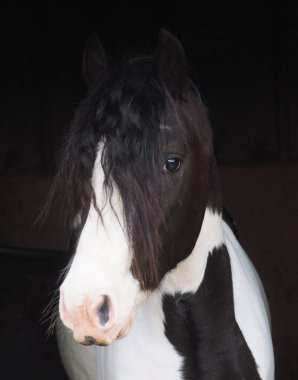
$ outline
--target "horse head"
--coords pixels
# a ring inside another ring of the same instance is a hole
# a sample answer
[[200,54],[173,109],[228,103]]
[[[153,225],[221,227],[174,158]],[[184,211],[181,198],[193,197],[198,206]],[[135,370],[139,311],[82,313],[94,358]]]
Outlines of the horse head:
[[188,65],[184,51],[179,41],[167,31],[161,30],[156,50],[152,56],[132,58],[116,64],[109,64],[97,36],[90,36],[85,48],[83,66],[84,77],[89,87],[88,95],[79,106],[65,147],[59,177],[68,199],[78,216],[79,225],[74,255],[67,274],[60,288],[60,316],[63,323],[73,331],[74,337],[80,343],[106,345],[128,333],[139,304],[152,292],[159,289],[164,278],[191,254],[200,233],[205,212],[207,207],[220,211],[221,203],[215,188],[217,181],[213,154],[211,129],[197,88],[188,75]]

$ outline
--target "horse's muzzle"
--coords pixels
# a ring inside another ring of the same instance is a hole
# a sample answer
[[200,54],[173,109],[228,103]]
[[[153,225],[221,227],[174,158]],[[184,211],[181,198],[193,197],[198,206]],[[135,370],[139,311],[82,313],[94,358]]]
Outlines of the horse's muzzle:
[[59,307],[60,317],[65,326],[69,328],[73,331],[74,339],[84,345],[88,345],[95,344],[103,346],[111,344],[114,340],[125,336],[129,330],[134,319],[135,311],[134,307],[125,321],[119,322],[116,319],[116,315],[115,304],[109,295],[102,295],[95,300],[93,299],[86,299],[83,304],[68,309],[66,305],[63,292],[60,289],[60,296]]

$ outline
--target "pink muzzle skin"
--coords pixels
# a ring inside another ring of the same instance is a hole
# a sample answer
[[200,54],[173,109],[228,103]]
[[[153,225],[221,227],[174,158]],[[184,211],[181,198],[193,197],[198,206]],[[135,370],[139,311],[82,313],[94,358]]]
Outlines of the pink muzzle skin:
[[[63,292],[60,290],[60,296],[59,307],[60,317],[64,325],[72,330],[74,338],[76,341],[84,345],[95,344],[105,346],[110,344],[116,339],[124,337],[128,332],[134,319],[136,311],[136,307],[133,307],[128,316],[122,323],[116,323],[115,310],[109,296],[100,296],[96,301],[87,299],[85,301],[82,305],[76,306],[70,310],[68,310],[65,304]],[[100,306],[108,297],[108,318],[105,324],[101,324],[98,312]]]

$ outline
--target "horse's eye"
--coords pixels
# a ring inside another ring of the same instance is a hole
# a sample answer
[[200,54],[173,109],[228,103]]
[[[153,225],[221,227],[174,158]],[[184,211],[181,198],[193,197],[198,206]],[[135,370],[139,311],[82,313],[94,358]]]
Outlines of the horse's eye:
[[164,168],[165,171],[172,173],[176,171],[180,168],[182,160],[181,159],[176,157],[177,158],[168,158],[165,163]]

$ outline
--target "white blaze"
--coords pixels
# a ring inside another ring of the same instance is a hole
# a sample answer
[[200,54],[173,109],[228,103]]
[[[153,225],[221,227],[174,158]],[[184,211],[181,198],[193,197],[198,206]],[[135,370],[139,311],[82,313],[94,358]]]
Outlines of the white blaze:
[[139,292],[139,282],[133,278],[130,270],[131,262],[131,253],[129,249],[124,223],[122,202],[117,188],[115,187],[112,195],[111,204],[106,198],[105,191],[103,187],[104,175],[101,163],[101,150],[99,150],[93,172],[92,184],[96,197],[96,202],[98,207],[101,211],[101,218],[92,203],[88,215],[80,237],[75,255],[69,271],[61,287],[64,295],[64,300],[66,308],[70,310],[75,307],[83,304],[86,299],[97,299],[102,295],[109,295],[114,303],[116,318],[117,323],[122,321],[126,318],[137,301],[137,297]]

